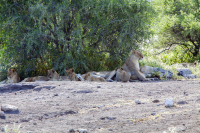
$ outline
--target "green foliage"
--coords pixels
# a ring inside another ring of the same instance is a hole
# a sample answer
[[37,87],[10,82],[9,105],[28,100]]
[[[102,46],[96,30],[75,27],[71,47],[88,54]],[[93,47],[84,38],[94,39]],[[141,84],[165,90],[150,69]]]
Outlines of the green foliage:
[[2,0],[0,3],[0,13],[1,11],[0,27],[1,31],[0,36],[0,48],[1,52],[0,59],[2,72],[5,74],[7,69],[14,66],[17,70],[22,78],[29,76],[40,75],[46,75],[47,70],[52,68],[58,71],[61,75],[65,75],[65,69],[73,67],[77,73],[84,73],[90,70],[109,70],[114,68],[124,61],[131,49],[135,48],[140,42],[149,37],[151,33],[149,29],[151,21],[151,15],[153,11],[149,1],[143,0],[136,1],[108,0],[102,0],[100,1],[88,0],[20,0],[10,1]]
[[[154,27],[157,32],[158,39],[159,41],[158,46],[164,48],[165,48],[166,52],[167,50],[171,50],[174,51],[167,54],[174,54],[172,55],[168,55],[171,57],[164,57],[165,62],[169,58],[171,64],[177,62],[192,62],[197,59],[199,60],[200,58],[199,54],[200,44],[200,14],[199,10],[200,4],[200,0],[166,0],[162,1],[158,0],[154,0],[156,9],[159,13],[159,17],[156,19],[157,23],[155,23],[155,27]],[[172,57],[176,59],[174,59],[170,58]],[[173,48],[176,47],[178,48]]]

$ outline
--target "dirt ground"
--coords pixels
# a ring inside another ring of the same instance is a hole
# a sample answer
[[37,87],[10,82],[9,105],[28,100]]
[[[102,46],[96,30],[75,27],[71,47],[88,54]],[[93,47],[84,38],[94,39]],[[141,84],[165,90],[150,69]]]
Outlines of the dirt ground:
[[[11,112],[5,112],[6,117],[0,117],[0,133],[4,131],[6,124],[8,129],[10,129],[9,133],[13,132],[15,122],[15,128],[20,125],[19,133],[27,133],[28,131],[31,133],[67,133],[71,129],[77,130],[80,129],[85,129],[90,133],[172,133],[200,133],[200,80],[191,80],[189,81],[167,81],[131,82],[127,83],[117,82],[95,82],[55,81],[11,84],[5,85],[0,85],[0,105],[5,104],[13,105],[18,107],[19,111]],[[172,99],[174,102],[174,106],[169,108],[164,107],[166,99]],[[135,100],[141,101],[141,104],[136,104]]]

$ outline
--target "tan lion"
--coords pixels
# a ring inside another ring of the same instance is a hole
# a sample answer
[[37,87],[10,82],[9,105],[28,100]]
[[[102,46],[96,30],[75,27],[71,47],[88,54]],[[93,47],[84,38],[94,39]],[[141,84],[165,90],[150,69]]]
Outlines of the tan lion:
[[85,74],[84,79],[86,81],[91,81],[102,82],[106,82],[106,80],[102,77],[98,77],[94,78],[89,72]]
[[[131,75],[130,79],[133,80],[138,80],[138,79],[142,81],[147,81],[146,76],[145,78],[145,74],[140,71],[140,68],[138,60],[142,60],[143,58],[143,56],[141,52],[137,50],[131,50],[131,55],[127,58],[125,62],[122,66],[121,68],[125,71],[131,74]],[[117,71],[115,70],[112,71],[108,74],[107,74],[105,78],[106,78],[107,81],[111,81],[115,80],[114,77],[116,75]]]
[[143,56],[141,52],[137,50],[131,50],[131,54],[127,59],[123,65],[122,67],[125,71],[130,73],[131,75],[131,79],[134,80],[138,80],[138,79],[142,81],[147,81],[146,77],[145,79],[145,74],[140,71],[140,68],[138,60],[142,60],[143,58]]
[[116,75],[116,80],[119,81],[126,82],[130,80],[131,74],[130,73],[123,70],[123,68],[119,68],[118,70],[117,68]]
[[48,77],[49,81],[69,81],[70,80],[68,76],[60,76],[55,70],[51,69],[52,70],[48,70],[47,79]]
[[15,69],[9,69],[8,71],[7,78],[8,78],[5,82],[5,84],[13,83],[17,83],[20,82],[20,78]]
[[48,77],[44,76],[39,76],[35,77],[30,77],[26,78],[21,82],[31,82],[44,81],[48,81],[49,80]]
[[73,68],[70,69],[66,70],[65,70],[69,79],[72,81],[81,81],[76,75]]

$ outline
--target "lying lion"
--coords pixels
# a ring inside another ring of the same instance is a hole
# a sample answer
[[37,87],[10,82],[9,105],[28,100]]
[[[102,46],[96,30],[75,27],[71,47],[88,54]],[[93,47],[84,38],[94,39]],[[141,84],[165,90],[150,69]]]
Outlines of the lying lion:
[[69,77],[67,76],[60,76],[55,70],[51,69],[52,70],[48,70],[47,79],[48,77],[49,81],[70,81]]
[[69,79],[72,81],[81,81],[76,75],[74,69],[72,67],[71,69],[65,70]]
[[84,76],[84,80],[87,81],[91,81],[102,82],[106,82],[106,80],[102,77],[98,77],[94,78],[89,72]]
[[44,81],[48,81],[49,80],[48,77],[44,76],[38,76],[34,77],[30,77],[26,78],[21,82],[31,82]]
[[15,69],[8,69],[7,78],[7,79],[1,82],[0,83],[1,84],[7,84],[12,83],[16,83],[20,82],[20,78]]

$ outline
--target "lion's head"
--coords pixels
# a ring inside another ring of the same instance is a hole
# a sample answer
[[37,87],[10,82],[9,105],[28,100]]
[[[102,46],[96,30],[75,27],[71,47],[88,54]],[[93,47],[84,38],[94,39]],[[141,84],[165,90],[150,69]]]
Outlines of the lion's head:
[[84,80],[91,80],[90,77],[91,79],[91,75],[88,71],[88,74],[87,72],[84,78]]
[[47,78],[48,77],[50,79],[54,77],[56,71],[52,69],[50,70],[48,70]]
[[8,81],[7,79],[6,83],[16,83],[20,82],[20,78],[17,73],[15,69],[9,69],[7,75]]
[[65,70],[67,74],[67,76],[69,76],[73,74],[74,74],[74,69],[72,67],[71,69]]
[[133,56],[137,58],[140,60],[144,59],[143,58],[143,57],[142,53],[138,50],[131,50],[131,55],[135,55]]
[[9,69],[7,74],[7,78],[10,79],[16,75],[18,75],[16,71],[14,70],[16,69]]
[[75,81],[82,81],[76,76],[75,71],[72,67],[71,69],[65,70],[67,74],[67,76],[68,76],[70,80]]

